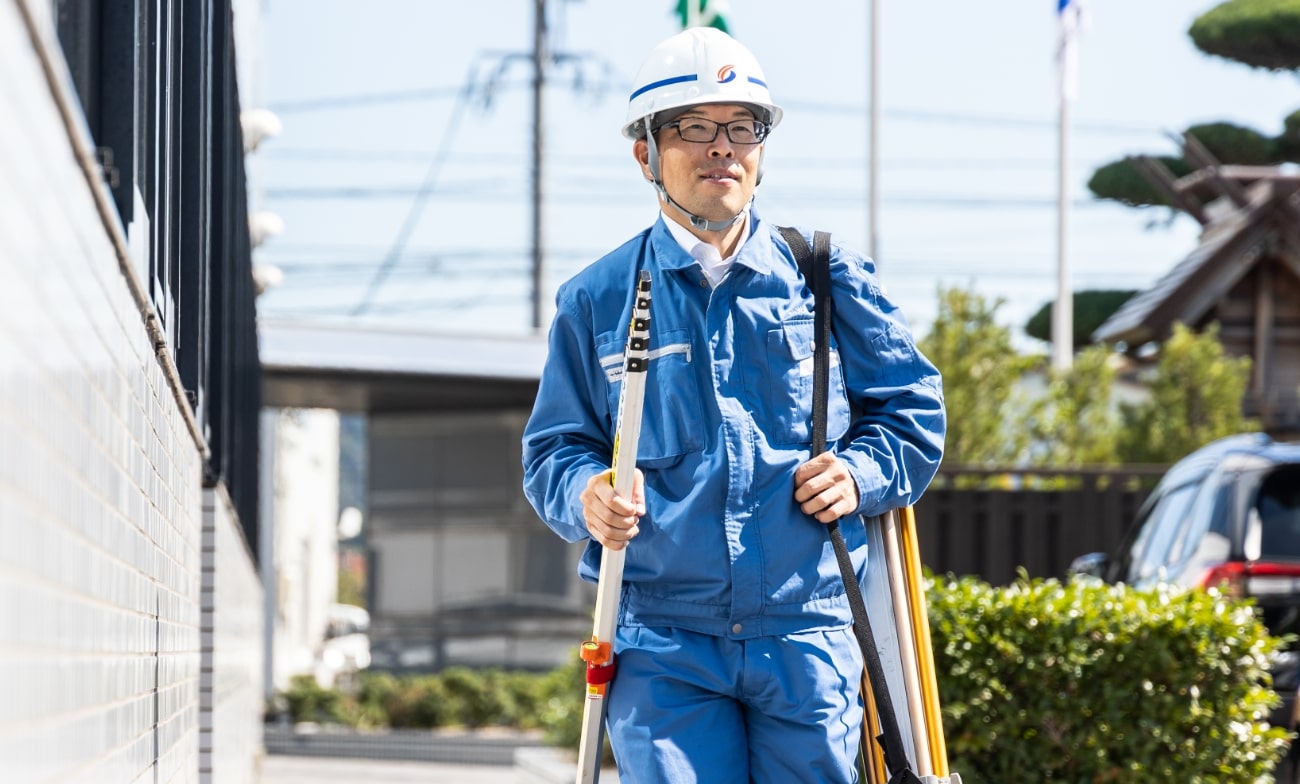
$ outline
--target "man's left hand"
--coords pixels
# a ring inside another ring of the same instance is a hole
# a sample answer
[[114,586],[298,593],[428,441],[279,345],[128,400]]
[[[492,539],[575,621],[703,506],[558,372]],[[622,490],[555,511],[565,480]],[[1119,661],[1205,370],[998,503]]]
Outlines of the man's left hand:
[[856,483],[846,464],[832,452],[825,452],[800,466],[795,473],[795,499],[805,513],[824,523],[830,523],[857,510],[859,501]]

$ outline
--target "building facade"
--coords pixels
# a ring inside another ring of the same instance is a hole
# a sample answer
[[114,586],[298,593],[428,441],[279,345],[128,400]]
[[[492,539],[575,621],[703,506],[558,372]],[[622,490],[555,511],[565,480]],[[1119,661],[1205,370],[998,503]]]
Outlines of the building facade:
[[424,672],[457,666],[544,670],[575,660],[580,642],[591,636],[595,587],[576,576],[583,545],[565,543],[539,520],[522,493],[521,435],[535,396],[547,346],[536,336],[502,337],[272,322],[262,325],[265,404],[302,409],[328,408],[366,416],[366,506],[361,537],[365,547],[372,666],[382,670]]
[[0,0],[0,324],[0,695],[0,780],[7,782],[254,782],[261,746],[261,587],[250,542],[256,542],[258,365],[230,4],[221,0],[155,0],[129,4]]

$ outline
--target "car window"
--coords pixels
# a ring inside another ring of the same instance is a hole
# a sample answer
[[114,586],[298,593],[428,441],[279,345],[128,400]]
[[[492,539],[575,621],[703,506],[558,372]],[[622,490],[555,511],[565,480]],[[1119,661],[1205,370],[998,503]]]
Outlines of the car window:
[[1151,528],[1147,525],[1164,493],[1158,487],[1154,494],[1144,503],[1132,525],[1127,528],[1114,557],[1107,570],[1105,579],[1111,582],[1128,581],[1134,566],[1140,559],[1140,555],[1150,538]]
[[1259,559],[1300,559],[1300,466],[1284,466],[1274,471],[1260,484],[1251,515],[1251,525],[1258,525]]
[[1215,482],[1207,482],[1204,489],[1198,496],[1190,512],[1189,521],[1170,547],[1168,580],[1191,587],[1199,585],[1204,578],[1206,569],[1228,560],[1232,551],[1230,535],[1237,497],[1236,484],[1240,475],[1234,471],[1219,475]]
[[1170,548],[1181,528],[1187,523],[1187,514],[1198,488],[1197,484],[1192,483],[1173,488],[1164,495],[1151,510],[1150,516],[1145,522],[1134,549],[1135,556],[1126,581],[1134,585],[1140,585],[1163,578]]
[[1203,489],[1188,512],[1186,525],[1181,525],[1169,549],[1167,561],[1172,571],[1182,566],[1197,550],[1206,536],[1212,534],[1226,541],[1232,508],[1233,490],[1237,474],[1229,472],[1219,476],[1216,482],[1206,482]]

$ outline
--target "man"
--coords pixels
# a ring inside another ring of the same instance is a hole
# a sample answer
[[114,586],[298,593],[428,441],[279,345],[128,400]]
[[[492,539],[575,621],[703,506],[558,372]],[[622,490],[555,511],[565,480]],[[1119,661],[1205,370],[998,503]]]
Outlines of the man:
[[[567,541],[588,541],[580,574],[594,581],[603,548],[627,549],[615,651],[619,670],[608,696],[608,728],[623,782],[853,782],[862,710],[859,688],[861,664],[842,582],[823,523],[849,517],[842,529],[860,574],[866,569],[865,531],[857,517],[912,504],[930,482],[941,458],[945,422],[939,373],[918,351],[905,321],[879,288],[870,260],[834,245],[831,254],[834,312],[828,428],[832,450],[810,460],[814,301],[788,245],[751,205],[762,171],[765,138],[783,117],[751,52],[717,29],[692,28],[656,46],[636,77],[625,128],[642,173],[659,195],[657,223],[561,286],[538,398],[524,435],[525,492],[545,522]],[[641,269],[652,275],[650,358],[633,498],[615,496],[608,474],[634,284]]]

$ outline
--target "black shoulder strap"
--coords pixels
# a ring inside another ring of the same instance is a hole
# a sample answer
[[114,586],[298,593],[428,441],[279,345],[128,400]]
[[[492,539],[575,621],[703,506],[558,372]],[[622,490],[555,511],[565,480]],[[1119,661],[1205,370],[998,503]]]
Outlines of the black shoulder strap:
[[[905,750],[885,675],[858,582],[838,521],[826,525],[834,550],[854,619],[854,629],[863,657],[865,670],[879,714],[882,734],[875,739],[881,746],[886,766],[891,773],[890,784],[906,784],[920,781],[913,772]],[[780,232],[793,252],[804,278],[809,284],[814,296],[814,377],[811,444],[814,456],[827,450],[827,424],[830,330],[833,303],[830,298],[829,233],[815,230],[811,250],[800,232],[790,227],[779,227]]]
[[820,231],[814,231],[812,250],[800,232],[790,227],[780,227],[780,231],[794,253],[802,274],[814,294],[814,354],[812,444],[814,456],[826,450],[827,439],[826,412],[828,404],[830,331],[832,303],[829,298],[830,283],[829,260],[830,234]]

